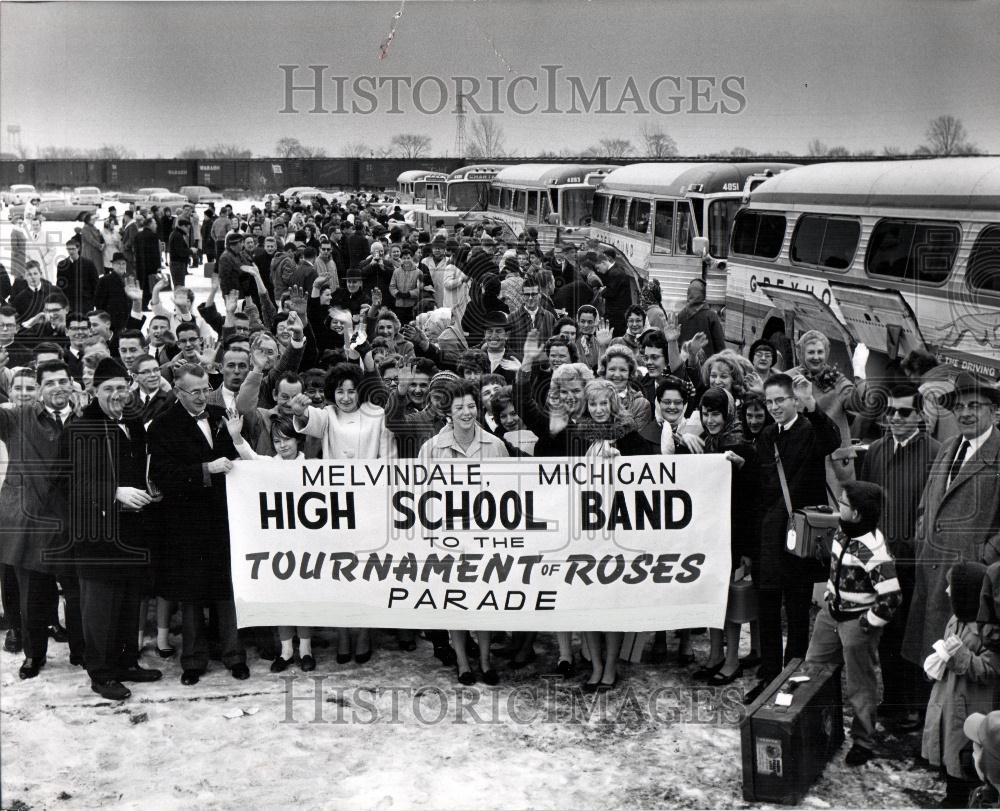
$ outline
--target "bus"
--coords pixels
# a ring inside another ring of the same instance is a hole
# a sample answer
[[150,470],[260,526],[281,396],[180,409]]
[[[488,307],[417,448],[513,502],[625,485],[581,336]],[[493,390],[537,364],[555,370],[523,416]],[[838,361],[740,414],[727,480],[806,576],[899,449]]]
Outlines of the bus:
[[426,205],[428,200],[444,199],[445,193],[445,186],[448,176],[442,173],[424,170],[410,170],[400,174],[397,178],[396,185],[396,193],[401,204]]
[[719,309],[724,305],[726,292],[725,264],[733,219],[742,202],[744,190],[794,166],[789,163],[639,163],[615,169],[603,178],[594,195],[591,236],[618,248],[638,270],[659,281],[666,306],[675,308],[685,300],[687,286],[696,277],[706,280],[708,302]]
[[489,196],[490,182],[505,166],[490,164],[474,164],[457,169],[449,175],[445,184],[445,196],[434,201],[428,198],[426,208],[414,210],[414,224],[421,229],[432,230],[438,219],[443,221],[450,230],[456,223],[482,219],[482,212],[486,212]]
[[830,338],[833,359],[849,368],[847,360],[855,344],[862,341],[871,351],[868,370],[874,375],[915,348],[932,352],[943,365],[1000,379],[1000,157],[957,157],[916,160],[818,164],[790,170],[761,184],[748,195],[748,203],[737,215],[732,229],[725,324],[727,341],[737,348],[760,337],[771,339],[784,353],[804,330],[819,329]]
[[608,173],[621,167],[611,165],[550,164],[521,164],[505,168],[495,176],[491,184],[488,218],[501,221],[519,236],[530,226],[537,229],[539,245],[545,251],[556,243],[566,241],[581,242],[588,234],[595,188]]

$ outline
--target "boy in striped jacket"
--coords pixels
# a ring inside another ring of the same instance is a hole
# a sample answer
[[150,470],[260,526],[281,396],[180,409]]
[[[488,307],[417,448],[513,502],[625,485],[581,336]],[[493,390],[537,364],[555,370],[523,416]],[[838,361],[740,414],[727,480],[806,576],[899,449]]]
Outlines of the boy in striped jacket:
[[878,697],[877,676],[877,652],[882,631],[901,602],[901,591],[896,575],[894,562],[883,537],[876,527],[881,513],[883,492],[879,486],[868,482],[846,482],[839,500],[841,525],[832,541],[830,574],[825,594],[826,604],[817,616],[805,661],[824,663],[844,661],[846,673],[846,699],[853,709],[854,717],[851,729],[853,744],[844,760],[849,766],[860,766],[873,755]]

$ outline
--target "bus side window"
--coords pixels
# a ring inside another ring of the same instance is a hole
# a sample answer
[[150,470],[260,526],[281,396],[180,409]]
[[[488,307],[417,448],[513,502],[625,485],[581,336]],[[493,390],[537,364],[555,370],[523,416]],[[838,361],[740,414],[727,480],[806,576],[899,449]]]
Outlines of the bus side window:
[[679,255],[684,254],[691,255],[693,252],[692,248],[693,230],[693,215],[689,202],[683,202],[678,205],[677,214],[675,221],[676,232],[675,247],[674,252]]
[[671,253],[673,235],[674,207],[674,201],[659,200],[655,202],[654,225],[654,251],[658,253]]
[[987,225],[980,233],[977,238],[969,257],[966,275],[966,283],[970,289],[990,292],[995,294],[1000,293],[1000,226],[994,225]]

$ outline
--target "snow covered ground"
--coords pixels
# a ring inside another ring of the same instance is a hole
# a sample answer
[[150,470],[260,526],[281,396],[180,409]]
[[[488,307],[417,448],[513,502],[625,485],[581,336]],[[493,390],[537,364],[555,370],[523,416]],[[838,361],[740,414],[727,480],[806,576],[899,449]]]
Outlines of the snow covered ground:
[[[181,686],[178,660],[161,661],[148,644],[142,664],[164,669],[162,682],[132,685],[132,699],[111,704],[91,691],[84,671],[70,666],[65,645],[51,645],[48,665],[36,679],[22,683],[16,675],[22,656],[0,652],[0,768],[3,808],[226,809],[267,808],[434,809],[760,807],[742,800],[739,728],[742,693],[754,683],[749,677],[726,689],[694,688],[689,668],[646,664],[623,666],[623,686],[596,701],[578,691],[579,681],[541,676],[555,664],[554,639],[540,638],[536,664],[519,671],[502,670],[500,686],[458,687],[452,669],[442,668],[423,640],[414,653],[398,653],[392,634],[381,634],[382,646],[367,665],[337,665],[333,648],[317,648],[318,670],[308,675],[294,668],[279,676],[251,652],[249,681],[235,681],[217,661],[196,687]],[[856,770],[842,765],[844,747],[801,805],[811,808],[865,808],[928,807],[943,795],[943,785],[903,754],[919,742],[915,733],[902,740],[886,735],[883,743],[900,758],[875,760]],[[695,637],[699,660],[707,653],[707,636]]]

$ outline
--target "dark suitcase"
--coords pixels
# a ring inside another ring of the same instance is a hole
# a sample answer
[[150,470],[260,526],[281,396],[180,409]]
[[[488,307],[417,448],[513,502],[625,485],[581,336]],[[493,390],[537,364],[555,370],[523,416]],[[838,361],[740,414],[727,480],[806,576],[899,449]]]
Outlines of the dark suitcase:
[[[743,777],[743,795],[746,800],[797,804],[844,741],[843,716],[840,669],[838,665],[807,663],[795,658],[748,708],[741,726]],[[791,690],[792,702],[788,707],[776,705],[776,695],[788,691],[791,677],[808,675],[809,679]]]

